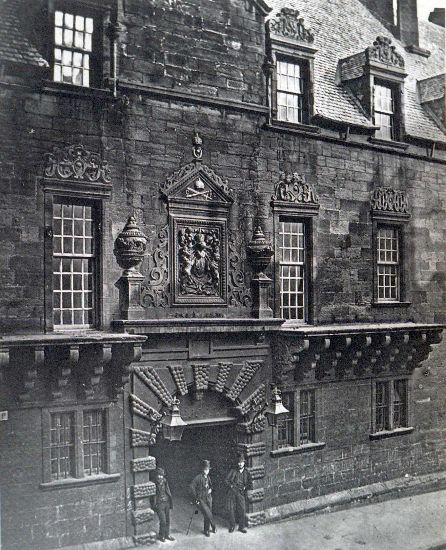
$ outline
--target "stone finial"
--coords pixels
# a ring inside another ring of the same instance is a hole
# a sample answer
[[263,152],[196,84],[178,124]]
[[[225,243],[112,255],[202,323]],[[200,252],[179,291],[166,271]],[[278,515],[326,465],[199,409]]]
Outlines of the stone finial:
[[314,34],[304,26],[304,21],[298,10],[287,8],[282,8],[280,12],[276,14],[276,16],[269,21],[269,28],[272,34],[299,41],[311,43],[314,41]]
[[247,246],[249,260],[256,272],[260,274],[266,269],[270,262],[273,252],[271,245],[266,239],[262,229],[258,224],[254,230],[252,239]]
[[147,238],[140,230],[137,224],[134,216],[130,216],[127,221],[123,229],[116,238],[114,246],[114,252],[118,265],[125,270],[123,275],[140,275],[137,269],[137,267],[143,259],[147,243]]
[[378,36],[373,43],[373,46],[369,47],[366,51],[370,59],[374,60],[387,65],[391,65],[403,69],[405,65],[404,59],[396,50],[395,46],[392,45],[392,40],[384,36]]

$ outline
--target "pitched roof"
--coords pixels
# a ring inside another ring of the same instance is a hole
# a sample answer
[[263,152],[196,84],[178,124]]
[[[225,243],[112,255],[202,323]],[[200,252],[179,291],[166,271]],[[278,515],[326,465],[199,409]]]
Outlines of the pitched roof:
[[26,37],[22,29],[23,28],[16,14],[20,4],[15,0],[0,0],[0,60],[8,62],[26,64],[41,67],[47,67],[48,63]]
[[358,0],[267,0],[273,8],[271,18],[284,7],[297,9],[304,20],[305,26],[314,32],[314,47],[318,49],[314,62],[314,88],[315,114],[334,120],[371,127],[373,122],[367,117],[356,100],[345,85],[337,84],[336,74],[339,60],[358,53],[371,46],[378,35],[390,38],[398,53],[404,57],[407,76],[404,83],[406,120],[405,119],[406,133],[410,135],[446,143],[446,137],[425,111],[419,101],[417,90],[417,80],[437,75],[444,72],[444,29],[427,21],[419,21],[420,46],[431,51],[431,56],[427,58],[406,51],[402,42],[395,38],[385,26]]

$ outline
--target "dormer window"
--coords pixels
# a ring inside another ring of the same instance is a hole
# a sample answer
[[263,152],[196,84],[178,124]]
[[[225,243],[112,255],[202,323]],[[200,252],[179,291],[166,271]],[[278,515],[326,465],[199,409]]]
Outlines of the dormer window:
[[54,14],[54,68],[53,73],[55,82],[61,82],[86,87],[90,87],[91,58],[93,45],[94,21],[92,17],[56,10]]
[[307,122],[307,111],[305,108],[305,94],[306,84],[304,76],[304,69],[301,63],[278,60],[277,63],[277,119],[281,121],[296,123],[303,123]]
[[392,87],[379,82],[375,82],[373,91],[374,101],[374,125],[380,127],[376,131],[375,136],[380,139],[391,140],[395,139],[395,109],[394,92]]
[[305,28],[302,18],[297,10],[283,8],[276,16],[269,20],[267,24],[268,43],[269,91],[269,99],[271,111],[271,122],[300,128],[306,131],[317,131],[318,129],[310,125],[313,112],[313,61],[316,50],[313,46],[314,37],[312,33]]

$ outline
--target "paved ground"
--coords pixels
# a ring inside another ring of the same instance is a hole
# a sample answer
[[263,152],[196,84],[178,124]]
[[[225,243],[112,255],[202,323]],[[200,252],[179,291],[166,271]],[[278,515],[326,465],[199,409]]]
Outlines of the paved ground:
[[[248,530],[247,534],[236,532],[229,534],[222,521],[217,522],[218,532],[207,539],[200,531],[202,527],[202,516],[194,516],[189,535],[185,535],[189,518],[178,510],[176,525],[171,534],[176,538],[175,542],[157,543],[146,548],[154,550],[160,548],[176,550],[359,550],[422,550],[446,548],[446,490],[444,490],[339,511],[333,512],[325,512],[298,519],[265,525]],[[178,523],[178,516],[182,519]]]

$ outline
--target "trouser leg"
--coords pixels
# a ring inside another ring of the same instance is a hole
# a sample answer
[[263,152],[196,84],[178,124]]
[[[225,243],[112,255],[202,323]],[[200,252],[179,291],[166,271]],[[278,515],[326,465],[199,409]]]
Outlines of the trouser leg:
[[213,527],[214,525],[214,521],[212,513],[212,501],[200,501],[200,508],[203,515],[204,523],[204,530],[205,532],[209,532],[211,524]]
[[166,520],[165,533],[165,538],[167,538],[170,534],[170,505],[167,505],[165,511]]
[[235,499],[235,495],[231,494],[228,498],[228,514],[229,524],[230,528],[234,528],[236,523],[236,519],[235,515],[236,509],[235,511],[236,504]]
[[239,493],[236,497],[236,509],[237,521],[240,529],[245,528],[246,526],[246,505],[245,496]]
[[159,520],[159,538],[166,538],[166,525],[167,523],[166,518],[166,509],[164,505],[159,505],[157,509],[157,513]]

